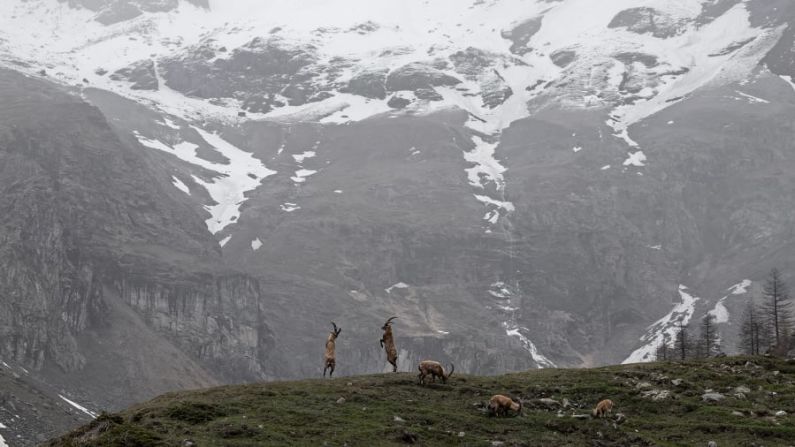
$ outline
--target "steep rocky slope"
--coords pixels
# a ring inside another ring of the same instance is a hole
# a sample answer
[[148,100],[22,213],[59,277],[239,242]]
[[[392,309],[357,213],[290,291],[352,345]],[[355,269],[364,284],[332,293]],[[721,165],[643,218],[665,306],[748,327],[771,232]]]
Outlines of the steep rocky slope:
[[[226,273],[220,263],[217,245],[204,228],[202,220],[189,206],[175,201],[175,193],[156,180],[157,169],[140,156],[140,148],[123,144],[98,110],[50,85],[4,70],[0,74],[1,119],[0,153],[2,157],[3,277],[0,286],[3,295],[1,356],[31,369],[54,385],[89,396],[93,408],[113,407],[167,390],[262,376],[257,370],[234,368],[218,355],[241,349],[255,349],[260,339],[247,340],[250,346],[242,347],[235,336],[226,341],[222,333],[248,330],[248,326],[231,328],[217,324],[211,315],[222,315],[218,306],[242,306],[260,295],[253,281],[238,274]],[[185,313],[178,326],[159,326],[141,317],[161,305]],[[267,325],[259,318],[250,325],[267,337]],[[202,306],[201,318],[189,318],[195,306]],[[250,307],[240,311],[250,316]]]

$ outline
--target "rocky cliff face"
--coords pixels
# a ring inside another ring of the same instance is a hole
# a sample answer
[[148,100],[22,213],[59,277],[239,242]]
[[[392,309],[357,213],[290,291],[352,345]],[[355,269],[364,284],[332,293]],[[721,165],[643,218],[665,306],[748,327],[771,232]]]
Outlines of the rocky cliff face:
[[[170,388],[211,384],[228,374],[227,381],[265,377],[259,368],[238,369],[224,361],[233,352],[267,349],[268,325],[253,312],[260,294],[255,281],[211,267],[218,263],[217,245],[205,230],[200,217],[187,206],[178,203],[153,180],[151,166],[115,135],[98,110],[55,88],[5,70],[0,78],[0,94],[3,103],[2,154],[3,262],[2,295],[3,342],[0,356],[54,378],[71,377],[84,385],[96,406],[118,406],[115,397],[129,402]],[[98,381],[91,371],[101,361],[97,356],[135,357],[138,353],[144,365],[102,364],[102,375],[111,374]],[[231,326],[223,318],[235,310],[248,317]],[[124,383],[139,381],[148,383],[142,389],[128,388]],[[170,352],[169,365],[155,364]],[[132,326],[149,334],[125,333]],[[113,333],[106,341],[91,335]],[[151,345],[134,347],[142,340],[150,340]],[[138,310],[140,314],[130,314],[126,309]],[[157,375],[170,367],[169,374]],[[115,352],[121,346],[129,350]]]

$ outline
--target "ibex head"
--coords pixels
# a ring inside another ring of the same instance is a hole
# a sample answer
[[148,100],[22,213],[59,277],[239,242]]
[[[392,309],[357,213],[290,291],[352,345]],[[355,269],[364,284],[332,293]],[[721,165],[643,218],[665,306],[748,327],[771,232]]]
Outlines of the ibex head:
[[385,331],[390,327],[391,323],[391,321],[399,317],[395,316],[393,316],[388,319],[382,327],[382,330],[386,330]]
[[336,324],[333,322],[331,322],[333,329],[331,333],[332,334],[333,334],[335,338],[338,337],[341,331],[341,328],[337,328]]

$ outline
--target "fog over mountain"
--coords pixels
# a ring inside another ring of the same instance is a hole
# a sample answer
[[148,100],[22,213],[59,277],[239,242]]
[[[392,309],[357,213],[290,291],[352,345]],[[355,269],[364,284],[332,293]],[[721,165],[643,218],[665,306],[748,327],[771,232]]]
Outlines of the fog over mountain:
[[[344,330],[337,343],[337,375],[391,371],[378,342],[383,322],[392,315],[401,371],[415,371],[417,361],[432,357],[468,373],[486,374],[558,366],[574,367],[653,360],[653,351],[675,324],[715,314],[724,351],[736,352],[739,315],[771,267],[795,273],[795,3],[790,0],[228,0],[1,0],[0,9],[0,301],[0,376],[15,374],[72,416],[50,416],[55,431],[72,425],[91,411],[115,410],[167,391],[226,383],[320,376],[325,338],[334,320]],[[37,414],[16,412],[0,400],[0,435],[26,446],[40,440],[26,422]]]

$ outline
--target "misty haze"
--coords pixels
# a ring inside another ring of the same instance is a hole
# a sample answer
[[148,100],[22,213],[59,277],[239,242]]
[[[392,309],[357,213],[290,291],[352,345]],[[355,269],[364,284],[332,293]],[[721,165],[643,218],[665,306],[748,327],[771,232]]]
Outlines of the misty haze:
[[0,0],[0,446],[287,446],[452,445],[473,446],[787,446],[795,444],[795,317],[789,293],[795,282],[795,0]]

